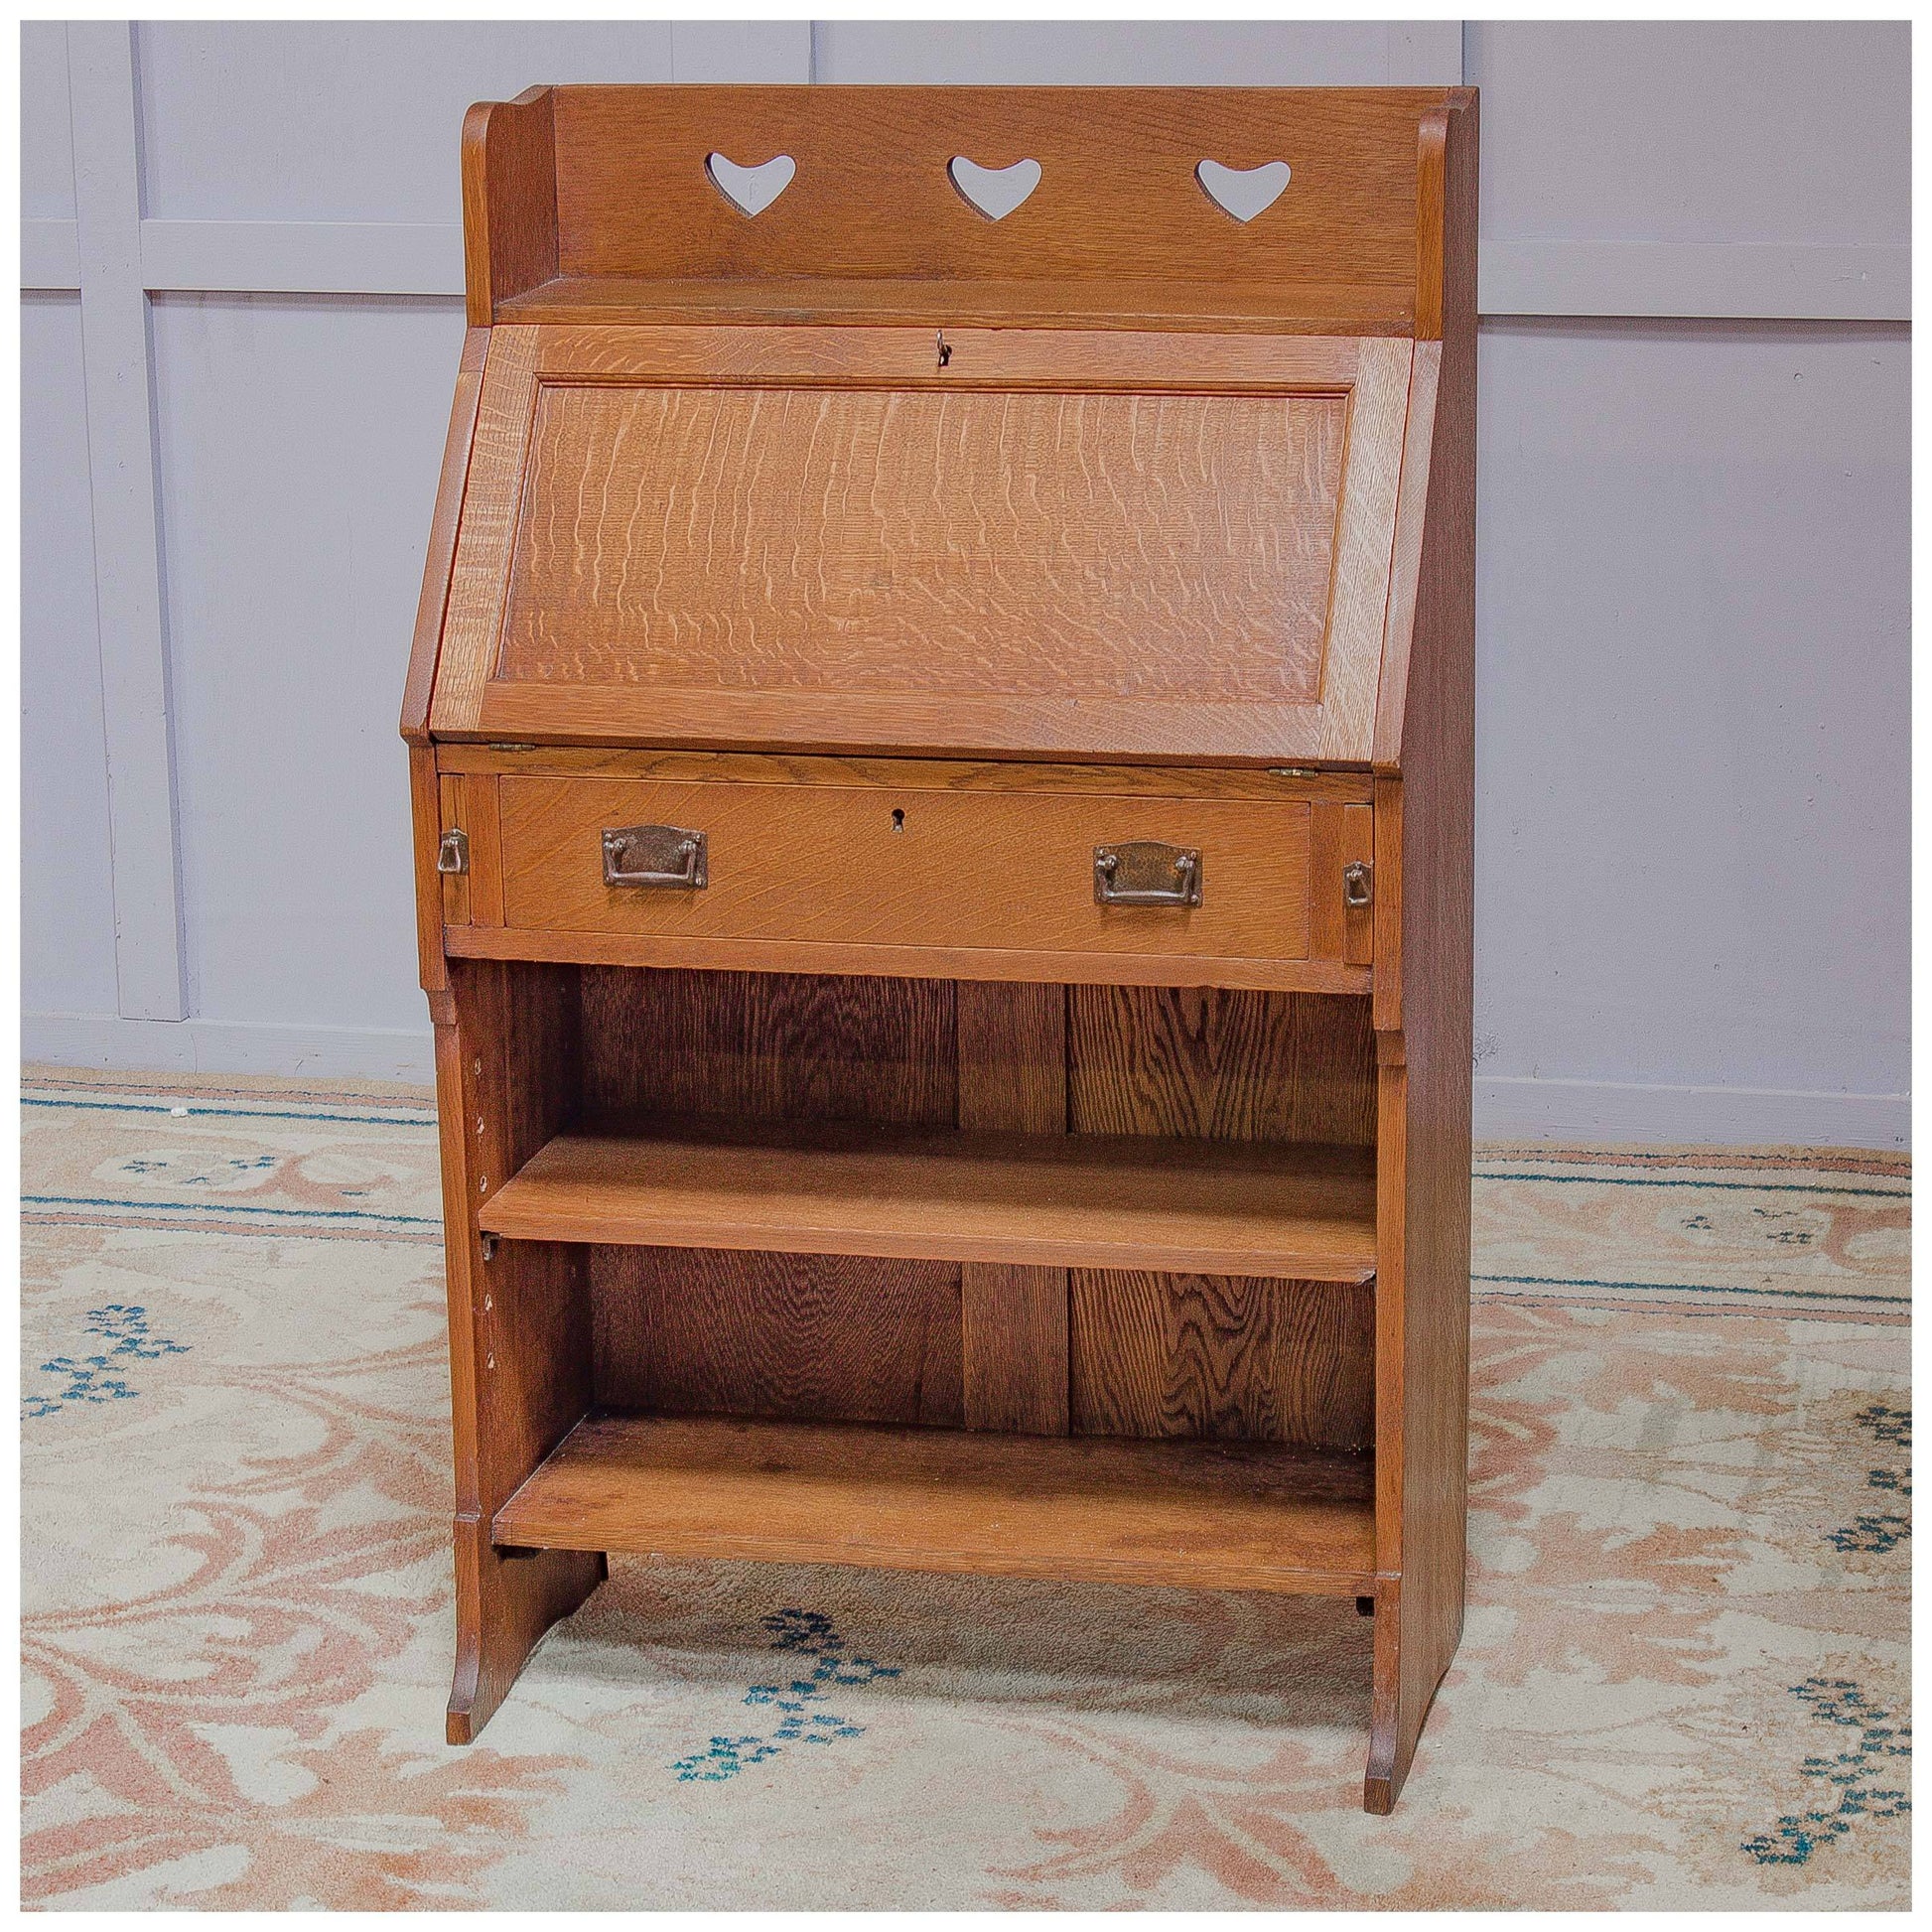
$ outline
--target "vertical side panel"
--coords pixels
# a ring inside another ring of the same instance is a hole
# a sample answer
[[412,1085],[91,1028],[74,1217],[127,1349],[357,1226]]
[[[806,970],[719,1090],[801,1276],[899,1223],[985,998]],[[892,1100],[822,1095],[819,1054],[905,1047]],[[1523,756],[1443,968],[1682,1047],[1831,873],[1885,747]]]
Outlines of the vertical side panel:
[[505,1697],[530,1650],[550,1624],[576,1607],[606,1573],[600,1555],[556,1552],[508,1560],[491,1544],[490,1519],[502,1502],[587,1410],[592,1390],[588,1311],[577,1250],[545,1244],[509,1243],[484,1263],[476,1219],[479,1205],[562,1119],[573,1074],[576,998],[570,970],[466,962],[452,975],[452,1017],[436,1025],[438,1091],[445,1207],[456,1497],[457,1660],[447,1723],[450,1742],[468,1743]]
[[[1064,1435],[1068,1427],[1068,1274],[1062,1269],[968,1263],[961,1270],[962,1376],[965,1420],[969,1428]],[[962,1128],[1059,1134],[1066,1129],[1066,989],[1057,985],[1017,985],[962,981],[957,984],[958,1121]]]
[[557,189],[552,89],[532,86],[511,102],[478,103],[466,117],[462,138],[462,176],[469,320],[474,327],[486,327],[493,321],[495,304],[552,278],[558,273]]
[[1379,1581],[1375,1702],[1364,1803],[1374,1812],[1393,1808],[1434,1696],[1462,1633],[1465,1571],[1469,1269],[1474,725],[1474,571],[1476,111],[1473,95],[1461,94],[1423,126],[1423,207],[1438,207],[1442,249],[1442,369],[1403,734],[1397,881],[1401,930],[1401,1027],[1383,1070],[1381,1173],[1378,1190],[1378,1571],[1389,1577],[1387,1612]]

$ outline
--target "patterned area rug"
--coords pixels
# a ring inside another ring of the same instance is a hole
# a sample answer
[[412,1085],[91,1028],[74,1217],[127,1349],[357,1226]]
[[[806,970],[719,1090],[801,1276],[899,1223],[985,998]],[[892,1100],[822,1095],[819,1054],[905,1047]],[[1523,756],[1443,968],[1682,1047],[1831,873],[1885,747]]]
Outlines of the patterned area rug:
[[445,1369],[433,1114],[423,1091],[38,1073],[26,1102],[24,1898],[40,1907],[1903,1908],[1908,1901],[1906,1168],[1896,1157],[1486,1149],[1477,1175],[1470,1622],[1395,1817],[1361,1812],[1369,1626],[1345,1603],[815,1570],[614,1562],[612,1581],[546,1642],[477,1747],[441,1743],[451,1641]]

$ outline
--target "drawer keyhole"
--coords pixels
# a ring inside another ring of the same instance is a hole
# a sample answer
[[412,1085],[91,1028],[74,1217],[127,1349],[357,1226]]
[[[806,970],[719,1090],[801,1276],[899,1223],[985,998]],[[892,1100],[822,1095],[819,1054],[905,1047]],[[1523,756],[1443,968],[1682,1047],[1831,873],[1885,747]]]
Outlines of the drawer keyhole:
[[892,828],[896,833],[904,831],[905,813],[902,808],[894,808],[891,815],[892,819]]

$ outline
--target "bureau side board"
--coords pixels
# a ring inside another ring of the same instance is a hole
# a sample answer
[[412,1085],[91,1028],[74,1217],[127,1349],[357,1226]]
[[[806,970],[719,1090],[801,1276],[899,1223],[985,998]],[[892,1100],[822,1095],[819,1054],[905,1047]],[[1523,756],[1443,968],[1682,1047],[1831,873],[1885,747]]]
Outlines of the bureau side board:
[[[597,1588],[611,1555],[815,1562],[1295,1593],[1372,1614],[1364,1804],[1392,1809],[1462,1627],[1465,1511],[1472,855],[1476,105],[1469,89],[543,87],[471,110],[462,139],[469,314],[405,692],[421,970],[436,1032],[450,1309],[458,1639],[449,1738],[474,1738],[548,1628]],[[973,193],[1032,161],[1033,191],[997,218]],[[1240,176],[1274,201],[1229,208]]]

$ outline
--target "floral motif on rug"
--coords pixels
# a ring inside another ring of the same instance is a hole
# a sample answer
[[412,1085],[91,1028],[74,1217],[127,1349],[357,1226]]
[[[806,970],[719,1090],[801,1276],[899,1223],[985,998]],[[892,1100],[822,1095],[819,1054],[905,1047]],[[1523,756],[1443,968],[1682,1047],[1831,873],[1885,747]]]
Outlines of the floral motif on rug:
[[38,1908],[1903,1908],[1907,1881],[1909,1449],[1902,1162],[1805,1153],[1484,1150],[1476,1186],[1469,1622],[1395,1817],[1360,1810],[1370,1624],[1347,1603],[807,1568],[615,1562],[610,1582],[544,1643],[477,1746],[442,1740],[452,1635],[446,1385],[434,1115],[421,1091],[46,1073],[26,1108],[24,1899]]

